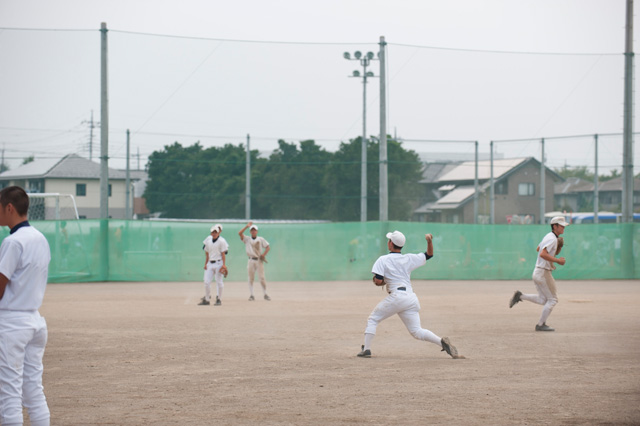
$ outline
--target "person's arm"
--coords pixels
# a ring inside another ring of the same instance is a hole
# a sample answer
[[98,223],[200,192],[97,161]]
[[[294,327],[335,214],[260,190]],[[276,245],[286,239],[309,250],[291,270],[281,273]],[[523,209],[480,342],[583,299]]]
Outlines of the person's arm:
[[249,228],[252,224],[251,220],[250,222],[248,222],[246,226],[239,231],[238,234],[242,242],[243,241],[244,243],[244,233],[248,227]]
[[0,273],[0,300],[3,298],[5,290],[9,280],[5,275]]
[[426,234],[425,236],[427,243],[427,249],[426,254],[429,258],[432,257],[434,252],[432,238],[433,240],[433,238],[432,234]]
[[379,286],[383,284],[384,278],[384,277],[378,274],[374,274],[373,280],[375,284]]
[[226,252],[222,252],[221,255],[222,253],[222,258],[223,266],[226,266]]
[[260,257],[263,260],[265,260],[267,254],[270,250],[270,246],[268,245],[265,250]]
[[208,251],[205,250],[205,261],[204,268],[206,271],[207,265],[209,262],[209,255]]
[[540,257],[548,262],[557,263],[561,265],[565,265],[566,261],[567,260],[563,257],[557,258],[549,254],[546,248],[544,248],[540,253]]

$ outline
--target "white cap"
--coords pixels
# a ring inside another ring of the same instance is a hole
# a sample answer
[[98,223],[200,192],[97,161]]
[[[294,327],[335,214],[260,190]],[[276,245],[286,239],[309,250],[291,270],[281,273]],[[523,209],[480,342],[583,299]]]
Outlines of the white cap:
[[397,231],[390,232],[386,234],[386,238],[387,238],[392,241],[392,243],[398,247],[402,247],[405,245],[406,241],[404,234],[399,231],[395,230]]
[[219,224],[215,224],[217,225],[212,226],[210,230],[210,232],[218,231],[216,232],[220,233],[221,231],[221,226]]
[[217,227],[219,232],[222,232],[223,228],[224,227],[220,224],[216,224],[215,227]]
[[562,216],[555,216],[557,217],[553,217],[550,222],[551,225],[556,224],[558,224],[564,227],[569,226],[569,223],[566,222],[564,217]]
[[251,225],[249,229],[252,230],[254,230],[252,229],[258,230],[258,226],[256,225]]

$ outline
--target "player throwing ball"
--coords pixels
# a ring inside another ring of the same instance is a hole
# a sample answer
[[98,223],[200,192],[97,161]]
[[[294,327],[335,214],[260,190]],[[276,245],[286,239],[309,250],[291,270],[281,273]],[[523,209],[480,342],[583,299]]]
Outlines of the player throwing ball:
[[426,252],[418,254],[401,254],[402,247],[405,245],[406,239],[402,232],[396,231],[385,234],[388,241],[387,245],[390,253],[382,256],[374,263],[372,270],[374,283],[378,286],[386,285],[386,289],[389,294],[384,300],[380,302],[369,316],[364,339],[362,350],[357,357],[371,358],[371,344],[376,332],[377,327],[380,322],[395,314],[399,316],[412,336],[417,339],[430,342],[437,345],[454,359],[463,358],[451,343],[448,337],[441,338],[430,331],[422,328],[419,314],[420,308],[419,300],[413,291],[410,279],[410,275],[413,270],[425,264],[433,255],[432,234],[426,234],[427,248]]
[[564,266],[566,261],[564,257],[559,258],[555,257],[559,254],[564,242],[561,236],[564,232],[565,227],[569,225],[562,216],[556,216],[550,221],[551,231],[543,239],[537,248],[538,254],[536,263],[532,277],[537,289],[538,294],[524,294],[520,291],[516,291],[510,300],[509,307],[511,308],[520,301],[524,300],[541,305],[544,305],[541,316],[535,327],[535,331],[544,331],[551,332],[556,330],[546,325],[546,321],[551,313],[558,300],[555,281],[551,273],[555,268],[554,262]]
[[221,306],[222,293],[224,285],[223,281],[226,271],[226,254],[229,248],[228,244],[224,238],[220,236],[222,229],[222,225],[216,224],[210,230],[210,235],[203,242],[203,249],[205,252],[204,277],[205,296],[200,301],[199,305],[210,305],[211,293],[211,284],[214,278],[217,285],[217,294],[215,306]]

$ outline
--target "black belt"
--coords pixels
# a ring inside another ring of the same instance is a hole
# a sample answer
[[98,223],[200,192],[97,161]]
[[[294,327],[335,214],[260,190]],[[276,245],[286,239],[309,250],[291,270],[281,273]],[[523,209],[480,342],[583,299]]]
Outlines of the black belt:
[[249,258],[252,260],[259,260],[259,258],[253,257]]
[[219,261],[217,260],[212,260],[214,261],[210,261],[210,263],[215,263]]
[[395,290],[406,291],[406,287],[399,287]]

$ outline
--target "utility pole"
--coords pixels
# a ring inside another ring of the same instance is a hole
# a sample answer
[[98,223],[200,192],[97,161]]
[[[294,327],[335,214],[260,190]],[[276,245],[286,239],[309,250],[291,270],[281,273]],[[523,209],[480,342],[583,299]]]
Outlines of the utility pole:
[[543,137],[541,140],[541,153],[540,176],[540,216],[539,223],[544,226],[545,222],[546,204],[545,205],[546,197],[546,181],[545,152],[545,141]]
[[100,132],[101,136],[100,181],[100,263],[100,272],[99,279],[107,282],[109,274],[109,243],[108,220],[108,135],[109,128],[108,113],[107,57],[107,34],[108,32],[106,23],[101,23],[101,121]]
[[627,0],[626,5],[626,26],[625,59],[624,98],[623,141],[622,199],[622,223],[628,223],[633,221],[633,188],[634,184],[633,167],[633,120],[634,116],[633,105],[634,92],[633,81],[634,58],[633,45],[633,0]]
[[141,170],[140,167],[140,151],[138,146],[137,148],[137,170]]
[[246,191],[245,214],[245,219],[250,221],[251,215],[251,181],[250,177],[251,171],[251,166],[250,143],[250,136],[251,135],[247,134],[246,145]]
[[379,158],[380,162],[379,169],[379,219],[382,223],[388,221],[388,169],[387,146],[386,111],[386,44],[385,37],[381,35],[379,44],[380,46],[379,54],[380,66],[380,125]]
[[130,171],[130,131],[128,128],[126,132],[127,137],[126,142],[126,177],[125,181],[126,189],[125,215],[125,220],[131,220],[132,216],[130,211],[131,209],[131,204]]

